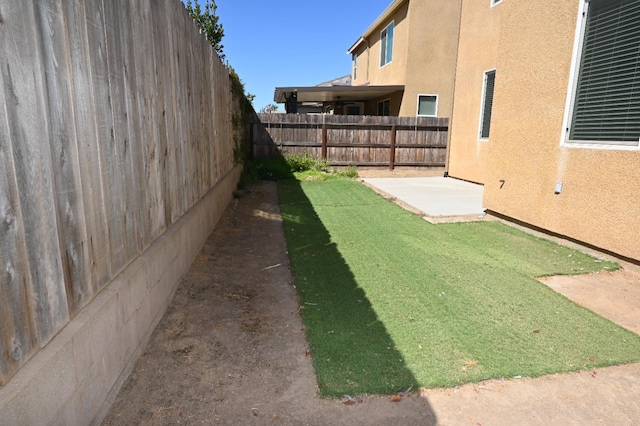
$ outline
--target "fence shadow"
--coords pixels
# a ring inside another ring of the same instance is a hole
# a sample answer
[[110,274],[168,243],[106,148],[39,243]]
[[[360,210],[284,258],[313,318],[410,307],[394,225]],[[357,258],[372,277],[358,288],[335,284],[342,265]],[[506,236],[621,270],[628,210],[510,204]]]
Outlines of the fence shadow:
[[[405,363],[402,354],[396,347],[384,324],[378,317],[372,305],[330,235],[298,180],[286,179],[278,182],[281,211],[292,270],[300,299],[301,313],[307,329],[307,335],[321,393],[328,396],[341,397],[345,394],[372,393],[381,393],[385,394],[410,388],[416,389],[417,380]],[[437,416],[425,400],[426,410],[425,417],[435,424]],[[311,183],[321,185],[322,181]]]

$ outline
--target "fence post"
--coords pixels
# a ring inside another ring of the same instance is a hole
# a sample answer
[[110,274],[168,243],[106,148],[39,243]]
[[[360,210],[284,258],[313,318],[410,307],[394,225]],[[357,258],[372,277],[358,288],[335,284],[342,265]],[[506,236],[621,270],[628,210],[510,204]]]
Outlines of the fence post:
[[394,124],[391,128],[391,136],[390,151],[389,164],[389,168],[392,172],[394,169],[395,162],[396,140],[396,125]]
[[327,128],[326,123],[322,123],[322,132],[321,151],[322,159],[325,160],[327,159]]

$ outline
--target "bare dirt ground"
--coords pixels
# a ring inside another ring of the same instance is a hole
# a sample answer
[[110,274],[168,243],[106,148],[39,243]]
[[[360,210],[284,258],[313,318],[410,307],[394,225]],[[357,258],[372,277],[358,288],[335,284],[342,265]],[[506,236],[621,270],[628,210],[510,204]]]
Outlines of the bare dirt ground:
[[[298,309],[296,290],[290,273],[275,183],[262,183],[252,187],[231,204],[177,290],[174,300],[153,334],[146,351],[125,383],[103,425],[207,425],[396,425],[512,425],[539,425],[640,424],[640,364],[531,379],[490,380],[453,389],[422,390],[393,403],[385,396],[358,395],[356,404],[346,406],[342,400],[321,399],[317,396],[315,378]],[[577,294],[585,299],[601,299],[601,281],[594,279],[583,281]],[[623,271],[620,298],[640,297],[640,283]],[[607,294],[619,294],[608,285]],[[633,308],[638,321],[636,301]]]

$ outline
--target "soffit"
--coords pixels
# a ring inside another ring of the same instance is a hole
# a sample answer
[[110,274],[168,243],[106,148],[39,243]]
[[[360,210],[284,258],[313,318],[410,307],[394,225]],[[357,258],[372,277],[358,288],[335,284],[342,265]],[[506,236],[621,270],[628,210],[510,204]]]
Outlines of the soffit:
[[285,103],[292,93],[297,93],[297,102],[357,102],[368,101],[385,96],[398,91],[404,91],[404,85],[392,85],[388,86],[334,86],[320,87],[316,86],[306,87],[276,87],[273,100],[277,103]]

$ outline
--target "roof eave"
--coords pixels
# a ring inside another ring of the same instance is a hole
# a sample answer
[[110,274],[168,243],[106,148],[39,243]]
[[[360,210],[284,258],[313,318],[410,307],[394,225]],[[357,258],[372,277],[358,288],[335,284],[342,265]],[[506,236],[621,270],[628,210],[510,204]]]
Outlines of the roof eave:
[[366,41],[365,38],[361,37],[348,49],[347,54],[352,54],[360,45]]
[[351,54],[359,45],[375,32],[377,28],[390,18],[400,6],[409,1],[410,0],[394,0],[382,13],[367,29],[363,34],[352,46],[347,53]]

